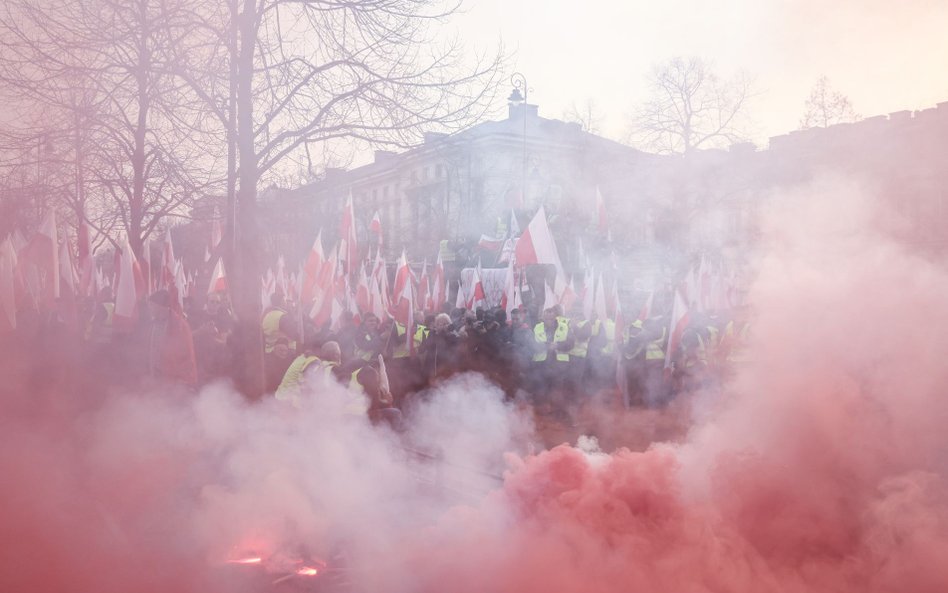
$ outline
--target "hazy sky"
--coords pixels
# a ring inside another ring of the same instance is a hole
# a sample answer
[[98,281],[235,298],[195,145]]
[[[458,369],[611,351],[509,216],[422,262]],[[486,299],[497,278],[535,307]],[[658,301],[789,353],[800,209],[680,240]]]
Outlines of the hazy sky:
[[530,102],[539,104],[542,116],[560,117],[571,102],[582,103],[591,97],[604,114],[603,131],[611,137],[623,136],[630,107],[643,96],[644,78],[654,64],[677,55],[693,55],[712,60],[722,76],[744,69],[755,77],[759,95],[752,106],[757,142],[796,128],[812,85],[822,74],[828,76],[833,87],[850,96],[856,111],[865,117],[905,109],[923,109],[948,99],[948,0],[467,0],[465,13],[454,20],[462,39],[485,48],[500,38],[513,55],[511,68],[526,74],[531,90]]

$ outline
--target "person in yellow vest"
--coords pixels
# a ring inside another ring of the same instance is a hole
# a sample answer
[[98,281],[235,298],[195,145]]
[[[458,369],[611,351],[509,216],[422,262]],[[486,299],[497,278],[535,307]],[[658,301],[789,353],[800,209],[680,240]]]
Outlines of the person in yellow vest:
[[286,311],[282,295],[278,293],[273,298],[273,304],[262,317],[261,323],[264,342],[264,364],[266,387],[267,392],[275,391],[296,353],[297,347],[296,343],[298,322]]
[[317,354],[321,344],[310,337],[304,344],[302,353],[297,356],[288,367],[280,384],[274,394],[277,400],[289,403],[297,407],[301,407],[307,387],[307,382],[304,378],[309,370],[311,373],[314,367],[320,360]]
[[364,361],[369,362],[375,359],[375,357],[382,353],[385,345],[379,330],[380,322],[377,316],[371,313],[367,313],[364,317],[354,339],[354,355]]
[[569,352],[573,349],[574,340],[570,332],[568,319],[562,316],[562,309],[558,304],[543,311],[542,318],[534,327],[534,349],[531,390],[538,402],[545,402],[547,412],[564,412],[563,403],[565,380],[568,375],[570,358]]

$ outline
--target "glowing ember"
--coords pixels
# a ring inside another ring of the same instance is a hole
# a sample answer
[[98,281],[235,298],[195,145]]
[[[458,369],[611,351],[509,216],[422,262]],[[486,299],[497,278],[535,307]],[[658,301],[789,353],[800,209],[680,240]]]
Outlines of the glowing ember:
[[247,558],[238,559],[229,561],[230,563],[237,564],[258,564],[262,562],[262,558],[258,557],[249,557]]
[[316,568],[308,567],[302,567],[296,571],[297,574],[303,576],[313,576],[317,575],[318,571]]

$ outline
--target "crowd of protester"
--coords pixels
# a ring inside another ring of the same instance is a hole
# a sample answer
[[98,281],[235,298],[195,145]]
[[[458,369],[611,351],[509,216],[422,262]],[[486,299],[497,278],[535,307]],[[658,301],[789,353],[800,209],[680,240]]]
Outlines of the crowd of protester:
[[[337,320],[336,327],[316,327],[278,294],[261,318],[265,392],[297,405],[304,399],[318,396],[320,383],[330,378],[355,395],[350,406],[355,412],[388,419],[455,374],[470,372],[481,373],[502,389],[508,398],[529,401],[540,411],[568,421],[578,408],[595,395],[623,406],[662,406],[679,393],[713,385],[744,359],[748,324],[745,312],[691,313],[686,328],[673,339],[667,311],[627,323],[620,336],[612,319],[585,318],[581,305],[564,312],[559,305],[537,312],[522,307],[509,314],[501,308],[471,310],[452,308],[436,313],[414,312],[415,326],[409,329],[390,318],[381,319],[369,313],[359,320],[347,317]],[[213,381],[234,377],[240,364],[232,340],[237,321],[223,292],[211,294],[200,307],[185,299],[183,309],[173,305],[168,291],[157,291],[146,300],[134,327],[117,326],[111,296],[107,289],[81,309],[78,323],[71,325],[56,316],[41,317],[24,313],[17,328],[17,343],[65,347],[73,344],[81,348],[87,370],[91,368],[111,384],[133,384],[143,378],[195,388]]]

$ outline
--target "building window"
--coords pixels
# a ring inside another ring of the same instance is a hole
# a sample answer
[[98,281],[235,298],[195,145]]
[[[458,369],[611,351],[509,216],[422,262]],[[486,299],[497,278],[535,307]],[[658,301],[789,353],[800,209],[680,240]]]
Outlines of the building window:
[[436,166],[436,175],[439,179],[444,177],[444,167],[440,164]]

